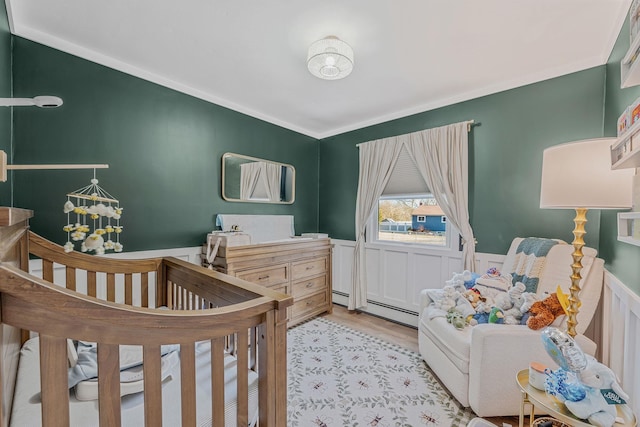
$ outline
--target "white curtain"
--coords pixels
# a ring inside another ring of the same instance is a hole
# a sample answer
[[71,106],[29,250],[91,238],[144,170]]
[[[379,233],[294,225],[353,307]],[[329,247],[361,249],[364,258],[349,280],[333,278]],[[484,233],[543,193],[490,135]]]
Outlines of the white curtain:
[[365,232],[368,219],[378,210],[374,209],[386,186],[402,148],[404,146],[415,161],[417,166],[427,185],[450,222],[460,231],[463,239],[463,252],[464,268],[474,271],[475,263],[475,241],[468,217],[468,148],[467,121],[447,126],[383,139],[360,144],[360,164],[356,211],[356,240],[354,258],[352,289],[349,296],[348,309],[365,308],[367,303]]
[[243,200],[250,200],[259,181],[262,169],[263,162],[252,162],[240,165],[241,174],[240,179],[240,198]]
[[365,231],[367,222],[372,213],[390,177],[402,146],[403,145],[388,141],[396,138],[388,138],[361,144],[359,154],[360,164],[358,188],[356,206],[356,241],[354,259],[352,289],[349,296],[348,309],[352,310],[361,307],[366,307],[367,303],[366,269],[365,256]]
[[475,238],[469,222],[468,201],[468,122],[463,122],[409,134],[410,140],[407,145],[407,149],[416,162],[416,165],[437,202],[445,214],[448,220],[460,233],[462,237],[463,251],[463,263],[464,269],[475,271]]
[[282,167],[279,165],[271,163],[264,163],[264,172],[263,176],[266,185],[267,193],[270,202],[277,202],[281,201],[281,183]]

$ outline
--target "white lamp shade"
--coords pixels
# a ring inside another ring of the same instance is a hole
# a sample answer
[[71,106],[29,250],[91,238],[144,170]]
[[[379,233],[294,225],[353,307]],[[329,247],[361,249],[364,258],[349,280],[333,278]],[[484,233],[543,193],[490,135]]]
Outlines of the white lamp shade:
[[349,75],[353,69],[354,57],[353,50],[348,44],[333,36],[330,36],[315,42],[309,47],[307,59],[308,69],[313,75],[322,79],[331,80],[341,79]]
[[611,170],[610,156],[610,146],[617,140],[613,138],[599,138],[562,144],[545,149],[543,155],[540,207],[566,209],[570,208],[605,209],[625,209],[632,207],[632,177],[634,173],[634,169]]

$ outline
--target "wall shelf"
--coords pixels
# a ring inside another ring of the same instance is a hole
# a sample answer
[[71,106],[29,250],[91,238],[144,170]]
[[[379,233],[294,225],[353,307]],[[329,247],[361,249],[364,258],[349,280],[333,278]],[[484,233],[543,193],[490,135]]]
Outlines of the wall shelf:
[[629,129],[619,136],[616,141],[611,147],[611,168],[615,170],[619,169],[640,167],[640,120],[634,123]]
[[624,212],[622,213],[618,213],[618,240],[627,243],[638,246],[640,246],[640,212]]
[[640,84],[640,54],[636,56],[636,52],[640,49],[640,36],[637,36],[630,45],[629,49],[621,62],[621,88],[626,88]]

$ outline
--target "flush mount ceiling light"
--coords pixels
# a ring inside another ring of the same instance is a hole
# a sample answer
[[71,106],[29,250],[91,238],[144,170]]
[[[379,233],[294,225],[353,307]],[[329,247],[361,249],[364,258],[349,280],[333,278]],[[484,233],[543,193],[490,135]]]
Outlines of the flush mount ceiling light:
[[54,96],[37,96],[33,98],[0,98],[0,106],[35,106],[43,108],[54,108],[58,107],[64,103],[61,98]]
[[309,71],[316,77],[327,80],[335,80],[343,78],[349,75],[353,69],[354,57],[353,50],[348,44],[334,36],[329,36],[315,42],[309,47],[307,61]]

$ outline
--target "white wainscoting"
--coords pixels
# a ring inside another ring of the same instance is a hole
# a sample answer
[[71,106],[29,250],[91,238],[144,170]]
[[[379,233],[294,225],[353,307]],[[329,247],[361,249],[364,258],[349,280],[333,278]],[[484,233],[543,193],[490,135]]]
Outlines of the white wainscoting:
[[621,382],[622,388],[630,396],[629,403],[637,417],[640,415],[640,368],[638,362],[640,355],[640,297],[629,289],[611,273],[605,271],[605,286],[603,296],[603,331],[602,362],[610,367],[616,374]]
[[[420,290],[441,288],[446,280],[450,279],[454,272],[462,272],[462,258],[460,252],[390,244],[366,244],[368,296],[369,305],[364,311],[412,326],[418,327],[419,296]],[[353,256],[355,241],[332,239],[333,247],[333,302],[347,306],[352,280]],[[485,271],[491,267],[500,267],[504,259],[503,255],[477,253],[477,271]]]

